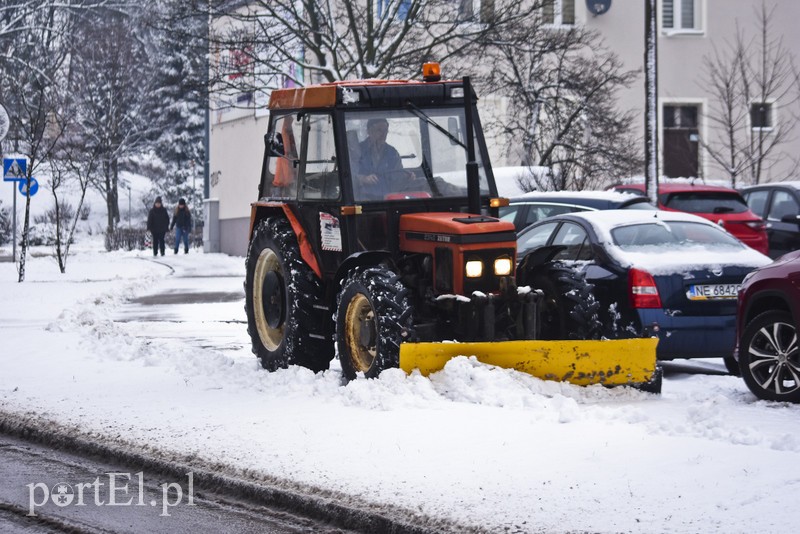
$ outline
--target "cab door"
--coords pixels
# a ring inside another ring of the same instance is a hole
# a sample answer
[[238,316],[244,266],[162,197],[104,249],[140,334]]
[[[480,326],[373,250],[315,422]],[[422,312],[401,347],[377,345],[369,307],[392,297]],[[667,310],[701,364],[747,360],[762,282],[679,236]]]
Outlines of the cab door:
[[333,273],[344,258],[342,227],[342,222],[339,207],[341,203],[341,175],[334,134],[334,119],[330,113],[316,112],[302,114],[302,137],[297,182],[298,211],[312,247],[320,263],[323,273]]

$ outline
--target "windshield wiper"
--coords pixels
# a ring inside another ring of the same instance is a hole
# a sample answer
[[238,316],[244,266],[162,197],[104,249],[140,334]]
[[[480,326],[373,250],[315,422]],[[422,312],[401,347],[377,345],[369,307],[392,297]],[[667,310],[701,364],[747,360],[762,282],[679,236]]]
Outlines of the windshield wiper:
[[453,143],[459,145],[466,150],[467,149],[466,145],[444,128],[432,119],[418,107],[409,101],[407,105],[411,112],[418,117],[422,119],[449,138]]

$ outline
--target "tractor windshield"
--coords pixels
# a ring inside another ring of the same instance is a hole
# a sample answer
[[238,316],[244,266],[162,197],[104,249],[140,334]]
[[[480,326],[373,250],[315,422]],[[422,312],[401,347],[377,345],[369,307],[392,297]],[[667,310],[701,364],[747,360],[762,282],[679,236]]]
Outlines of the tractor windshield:
[[[356,201],[395,200],[414,198],[467,197],[466,158],[466,136],[464,110],[460,108],[434,108],[422,109],[411,107],[405,110],[369,111],[353,111],[345,113],[345,124],[347,132],[347,147],[354,193]],[[476,156],[479,168],[481,194],[489,194],[484,162],[482,161],[476,132]]]

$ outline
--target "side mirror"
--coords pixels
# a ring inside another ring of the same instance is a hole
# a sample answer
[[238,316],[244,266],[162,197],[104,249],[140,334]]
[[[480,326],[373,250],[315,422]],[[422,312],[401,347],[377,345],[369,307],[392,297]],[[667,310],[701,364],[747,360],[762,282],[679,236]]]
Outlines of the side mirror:
[[267,148],[270,156],[285,156],[285,149],[282,137],[280,133],[275,133],[272,137],[266,140]]
[[800,224],[800,214],[795,214],[797,215],[786,215],[780,218],[781,222],[787,223],[791,223]]

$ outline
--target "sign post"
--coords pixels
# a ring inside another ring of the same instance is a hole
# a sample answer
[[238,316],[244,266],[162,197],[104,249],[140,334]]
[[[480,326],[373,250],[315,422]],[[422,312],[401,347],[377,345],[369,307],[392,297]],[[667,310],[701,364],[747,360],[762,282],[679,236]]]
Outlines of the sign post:
[[[23,183],[26,179],[27,173],[27,160],[24,158],[3,158],[3,182],[19,182],[20,190],[22,190]],[[12,261],[17,262],[16,251],[17,229],[16,225],[17,221],[17,188],[15,183],[13,199],[12,244]],[[33,190],[33,179],[30,186]]]

